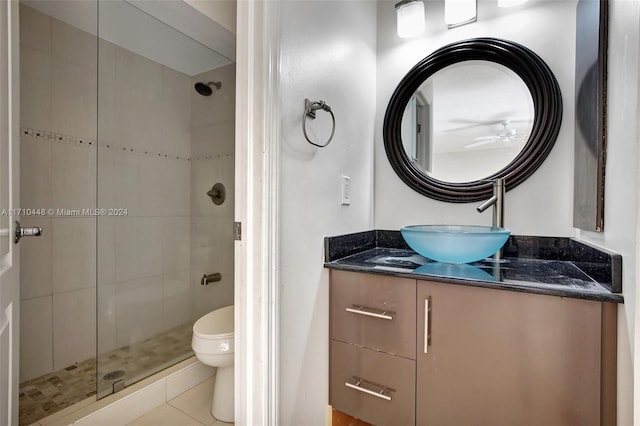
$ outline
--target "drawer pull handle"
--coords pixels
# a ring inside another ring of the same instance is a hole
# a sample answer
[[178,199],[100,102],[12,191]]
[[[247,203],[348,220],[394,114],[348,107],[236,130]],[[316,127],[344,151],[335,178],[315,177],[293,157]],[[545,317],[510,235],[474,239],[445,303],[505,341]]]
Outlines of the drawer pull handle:
[[[345,381],[345,386],[358,391],[389,401],[391,401],[391,397],[385,394],[385,392],[393,391],[392,389],[366,381],[360,378],[354,376],[353,378],[357,381],[355,384],[350,383]],[[380,387],[382,389],[377,392],[372,390],[366,389],[360,385],[366,383],[372,386]]]
[[353,308],[346,308],[346,311],[352,313],[367,316],[388,320],[393,320],[392,312],[383,311],[379,311],[359,305],[353,305]]

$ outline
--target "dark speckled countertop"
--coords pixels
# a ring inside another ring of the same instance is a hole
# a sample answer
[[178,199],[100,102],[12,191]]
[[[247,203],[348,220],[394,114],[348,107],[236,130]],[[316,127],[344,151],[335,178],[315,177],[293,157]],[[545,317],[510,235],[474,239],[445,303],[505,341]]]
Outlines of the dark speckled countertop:
[[503,248],[503,258],[498,261],[491,258],[468,264],[449,264],[431,261],[417,254],[406,245],[399,231],[381,231],[377,230],[325,238],[325,267],[332,269],[372,273],[508,290],[609,302],[624,303],[621,293],[622,259],[620,255],[592,246],[571,238],[516,236],[512,235]]

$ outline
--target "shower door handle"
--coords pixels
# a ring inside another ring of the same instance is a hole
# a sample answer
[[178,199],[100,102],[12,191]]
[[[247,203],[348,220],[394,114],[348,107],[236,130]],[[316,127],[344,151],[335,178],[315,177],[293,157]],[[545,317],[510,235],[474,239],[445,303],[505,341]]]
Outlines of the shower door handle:
[[15,221],[14,243],[18,243],[22,237],[32,236],[37,237],[42,235],[42,227],[22,227],[19,221]]

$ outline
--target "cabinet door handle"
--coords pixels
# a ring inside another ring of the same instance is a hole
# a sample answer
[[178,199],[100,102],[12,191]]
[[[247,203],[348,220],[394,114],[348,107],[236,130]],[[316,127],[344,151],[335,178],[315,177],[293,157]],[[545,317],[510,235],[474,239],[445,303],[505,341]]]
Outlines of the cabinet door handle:
[[425,299],[424,314],[424,353],[427,354],[428,352],[428,348],[430,341],[430,299],[429,297]]
[[346,311],[352,313],[367,316],[388,320],[392,320],[393,317],[390,312],[385,311],[377,312],[369,308],[362,306],[353,305],[353,308],[346,308]]
[[345,386],[358,391],[389,401],[393,399],[389,396],[384,394],[385,391],[390,391],[392,390],[384,386],[378,385],[371,383],[372,385],[377,386],[382,389],[378,392],[370,390],[360,386],[365,380],[353,376],[358,381],[354,384],[345,381]]

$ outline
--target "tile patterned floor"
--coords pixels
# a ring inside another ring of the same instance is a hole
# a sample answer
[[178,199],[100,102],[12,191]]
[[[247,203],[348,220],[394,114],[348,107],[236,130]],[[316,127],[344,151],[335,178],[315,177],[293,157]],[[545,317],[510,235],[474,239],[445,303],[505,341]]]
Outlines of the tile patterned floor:
[[[99,362],[98,386],[96,389],[96,359],[92,358],[49,374],[21,383],[19,391],[19,426],[26,426],[89,397],[95,396],[98,391],[100,397],[110,394],[114,381],[123,380],[127,386],[187,358],[193,354],[191,350],[191,324],[185,324],[147,340],[100,355]],[[104,379],[105,374],[121,369],[125,374],[113,380]]]
[[[117,349],[99,356],[98,369],[98,383],[97,392],[99,398],[112,393],[113,383],[119,380],[124,380],[125,384],[128,386],[148,376],[164,369],[193,355],[191,348],[192,324],[188,323],[136,344]],[[111,380],[104,378],[108,373],[123,371],[124,375]]]
[[47,374],[20,384],[19,393],[19,426],[28,425],[38,420],[63,409],[96,394],[96,372],[95,357],[59,371]]
[[210,413],[215,377],[205,381],[132,422],[126,426],[220,426],[233,425],[233,423],[226,423],[215,419]]

